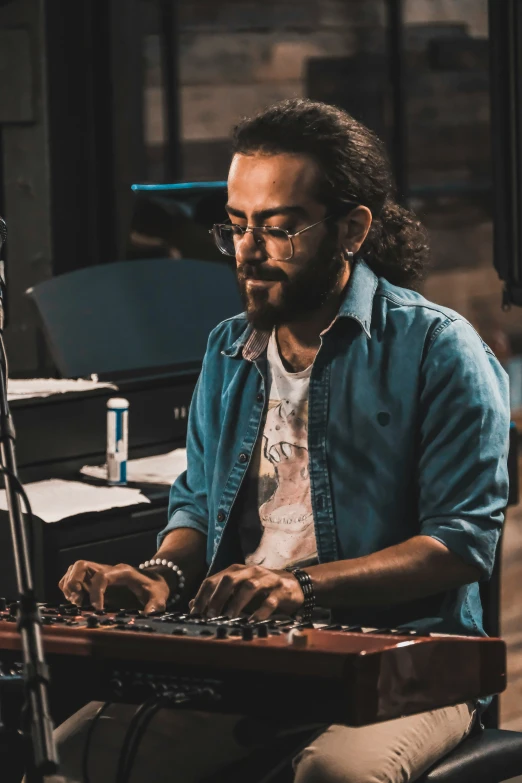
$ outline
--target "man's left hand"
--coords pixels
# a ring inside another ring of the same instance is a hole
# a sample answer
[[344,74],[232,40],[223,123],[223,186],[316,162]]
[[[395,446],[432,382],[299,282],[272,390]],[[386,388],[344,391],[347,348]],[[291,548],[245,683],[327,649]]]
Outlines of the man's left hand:
[[257,622],[268,619],[274,613],[292,615],[302,607],[304,598],[300,584],[292,574],[284,570],[273,570],[258,566],[239,565],[234,565],[204,580],[195,598],[191,603],[191,611],[211,618],[227,614],[230,618],[238,617],[246,610],[253,609],[250,620]]

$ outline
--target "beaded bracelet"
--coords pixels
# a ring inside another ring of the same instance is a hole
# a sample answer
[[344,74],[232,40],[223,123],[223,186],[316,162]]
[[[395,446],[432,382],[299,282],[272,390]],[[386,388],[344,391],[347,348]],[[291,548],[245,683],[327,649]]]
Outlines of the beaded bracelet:
[[177,576],[178,580],[176,588],[177,589],[177,593],[169,599],[174,603],[176,603],[180,600],[185,584],[185,578],[182,569],[171,561],[167,561],[166,559],[157,558],[155,559],[148,560],[138,566],[138,569],[143,571],[148,568],[155,568],[159,566],[162,566],[172,570]]
[[308,573],[298,568],[290,568],[289,570],[298,581],[304,596],[304,601],[301,613],[300,613],[302,622],[306,623],[311,621],[312,611],[315,605],[316,601],[315,593],[312,580]]

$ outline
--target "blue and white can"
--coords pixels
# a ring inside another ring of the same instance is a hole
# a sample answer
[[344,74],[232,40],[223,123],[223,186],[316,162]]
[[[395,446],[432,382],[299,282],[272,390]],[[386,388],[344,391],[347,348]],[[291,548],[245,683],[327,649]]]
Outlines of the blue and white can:
[[125,485],[127,481],[128,435],[128,419],[129,401],[123,398],[112,398],[107,401],[107,447],[106,458],[108,483],[112,485]]

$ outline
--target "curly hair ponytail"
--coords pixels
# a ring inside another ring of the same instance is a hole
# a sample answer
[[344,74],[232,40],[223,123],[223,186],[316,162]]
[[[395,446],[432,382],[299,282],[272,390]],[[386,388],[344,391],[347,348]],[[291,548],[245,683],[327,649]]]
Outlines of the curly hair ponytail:
[[390,165],[383,144],[372,131],[339,108],[310,100],[292,99],[275,104],[251,118],[246,118],[235,127],[233,135],[233,153],[249,154],[263,152],[269,154],[307,154],[317,161],[323,175],[319,197],[334,214],[344,215],[357,204],[367,206],[373,214],[372,225],[359,253],[376,274],[399,286],[414,288],[422,278],[429,256],[426,232],[413,213],[399,206],[394,199],[394,188]]
[[414,287],[424,276],[429,253],[427,233],[413,213],[394,202],[391,198],[387,198],[378,216],[374,216],[370,230],[361,250],[361,254],[377,275],[385,278],[395,285],[406,287]]

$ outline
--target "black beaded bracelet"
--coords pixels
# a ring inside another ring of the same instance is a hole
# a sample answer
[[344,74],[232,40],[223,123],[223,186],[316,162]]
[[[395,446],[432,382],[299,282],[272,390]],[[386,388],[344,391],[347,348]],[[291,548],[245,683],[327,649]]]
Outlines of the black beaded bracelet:
[[289,570],[298,581],[302,590],[304,597],[304,602],[300,614],[302,622],[311,622],[312,611],[316,603],[316,599],[312,579],[308,573],[298,568],[290,568]]

